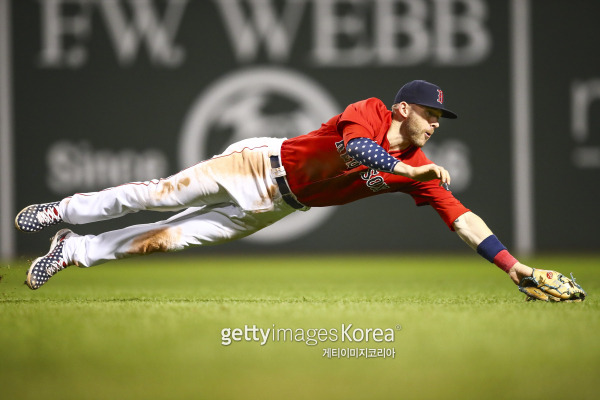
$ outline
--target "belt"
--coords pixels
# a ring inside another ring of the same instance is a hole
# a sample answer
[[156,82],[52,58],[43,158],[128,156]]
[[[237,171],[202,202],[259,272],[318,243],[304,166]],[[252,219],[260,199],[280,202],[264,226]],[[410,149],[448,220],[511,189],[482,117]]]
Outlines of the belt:
[[271,155],[270,158],[271,166],[273,170],[274,174],[274,178],[278,186],[280,192],[284,201],[293,208],[298,210],[303,209],[307,209],[308,207],[299,202],[296,197],[292,192],[285,177],[285,171],[283,168],[278,155]]

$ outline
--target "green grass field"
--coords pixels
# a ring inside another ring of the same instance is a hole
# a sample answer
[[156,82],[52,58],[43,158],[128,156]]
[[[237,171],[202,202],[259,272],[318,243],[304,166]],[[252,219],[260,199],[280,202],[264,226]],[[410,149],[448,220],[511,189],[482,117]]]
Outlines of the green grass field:
[[[555,398],[594,399],[598,397],[600,362],[599,318],[600,260],[599,256],[535,258],[526,262],[573,273],[589,295],[584,303],[553,304],[524,301],[524,297],[500,270],[476,256],[294,257],[182,257],[163,255],[112,263],[89,269],[68,268],[36,292],[23,286],[26,261],[0,267],[0,396],[4,399],[381,399],[542,399]],[[235,342],[228,346],[221,345],[222,329],[250,327],[304,329],[340,329],[343,323],[358,328],[393,329],[394,342],[323,342],[312,347],[301,341]],[[324,348],[394,348],[395,358],[323,358]]]

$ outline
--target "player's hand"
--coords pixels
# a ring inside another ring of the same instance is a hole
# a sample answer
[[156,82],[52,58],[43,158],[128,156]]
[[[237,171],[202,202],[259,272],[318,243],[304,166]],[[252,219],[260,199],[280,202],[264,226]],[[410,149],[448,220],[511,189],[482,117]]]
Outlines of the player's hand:
[[444,168],[438,165],[434,164],[430,164],[417,167],[413,167],[409,170],[408,177],[417,181],[423,182],[430,181],[436,179],[440,179],[440,186],[446,185],[450,185],[451,179],[449,172]]

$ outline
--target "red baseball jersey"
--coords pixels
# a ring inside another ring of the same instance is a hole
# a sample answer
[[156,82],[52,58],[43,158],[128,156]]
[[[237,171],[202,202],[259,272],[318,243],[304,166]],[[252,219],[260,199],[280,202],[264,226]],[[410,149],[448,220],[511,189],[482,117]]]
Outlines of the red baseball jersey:
[[354,138],[361,137],[372,139],[397,159],[411,166],[419,166],[433,163],[425,155],[421,149],[413,146],[401,151],[389,151],[390,146],[386,136],[392,121],[391,111],[376,97],[351,104],[340,114],[332,118],[315,131],[284,141],[281,150],[281,160],[287,172],[287,179],[291,189],[301,203],[313,207],[329,206],[345,204],[363,198],[389,192],[403,192],[412,196],[418,206],[431,205],[451,229],[453,221],[468,210],[448,191],[439,186],[439,181],[420,182],[398,175],[377,171],[362,165],[348,155],[345,147],[348,141]]

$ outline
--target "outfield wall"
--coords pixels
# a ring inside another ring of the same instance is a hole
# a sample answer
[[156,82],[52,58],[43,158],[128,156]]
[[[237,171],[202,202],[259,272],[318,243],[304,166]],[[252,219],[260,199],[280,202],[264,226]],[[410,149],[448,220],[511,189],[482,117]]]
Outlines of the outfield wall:
[[[553,250],[598,250],[600,143],[600,29],[595,20],[600,13],[600,2],[585,0],[500,0],[215,0],[211,1],[171,0],[1,0],[0,121],[2,144],[1,248],[3,256],[39,253],[48,245],[36,235],[17,234],[11,226],[14,213],[26,204],[59,199],[75,192],[93,191],[126,182],[167,176],[221,151],[230,142],[252,136],[293,136],[314,129],[347,104],[368,97],[380,97],[390,105],[398,88],[409,79],[427,79],[443,87],[447,106],[459,114],[459,120],[445,121],[425,150],[434,161],[447,167],[453,175],[453,191],[462,202],[484,218],[505,244],[523,253]],[[293,217],[249,239],[210,251],[328,250],[341,251],[446,251],[466,248],[429,207],[417,209],[407,195],[385,195],[337,208],[315,210]],[[78,227],[77,232],[92,233],[167,217],[156,213],[141,213],[116,221]]]

